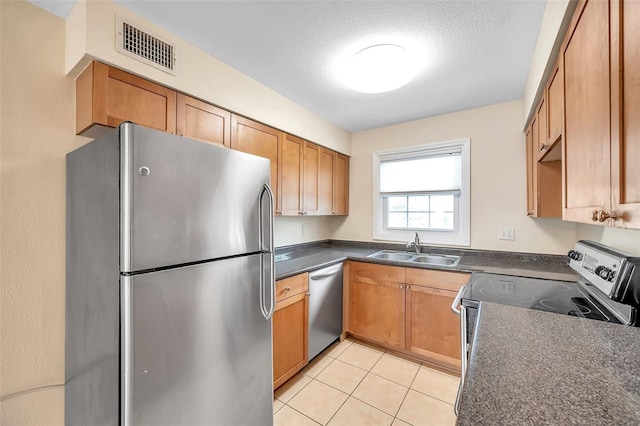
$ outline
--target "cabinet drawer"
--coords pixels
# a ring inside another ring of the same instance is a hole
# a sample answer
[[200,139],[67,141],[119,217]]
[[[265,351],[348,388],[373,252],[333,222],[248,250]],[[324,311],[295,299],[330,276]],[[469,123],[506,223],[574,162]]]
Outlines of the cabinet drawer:
[[463,273],[442,271],[410,268],[406,268],[406,284],[419,285],[453,291],[457,292],[462,285],[466,284],[469,280],[471,274]]
[[295,295],[308,291],[308,273],[304,273],[287,278],[282,280],[276,281],[276,302],[280,301]]
[[367,263],[351,262],[350,265],[350,280],[359,282],[372,284],[393,283],[405,283],[405,268]]

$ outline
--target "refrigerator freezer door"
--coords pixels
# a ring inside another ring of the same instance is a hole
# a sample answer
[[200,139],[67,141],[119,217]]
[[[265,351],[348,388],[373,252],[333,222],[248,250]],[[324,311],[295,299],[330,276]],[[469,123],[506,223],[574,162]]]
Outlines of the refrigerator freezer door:
[[123,425],[271,425],[273,417],[271,321],[264,318],[260,306],[260,257],[265,255],[258,254],[126,277],[122,277],[123,312],[122,357],[124,365],[123,386]]
[[[259,207],[260,199],[266,205],[263,188],[270,180],[270,160],[126,123],[120,126],[121,142],[121,272],[131,272],[263,251],[260,240]],[[267,247],[270,242],[263,242]]]

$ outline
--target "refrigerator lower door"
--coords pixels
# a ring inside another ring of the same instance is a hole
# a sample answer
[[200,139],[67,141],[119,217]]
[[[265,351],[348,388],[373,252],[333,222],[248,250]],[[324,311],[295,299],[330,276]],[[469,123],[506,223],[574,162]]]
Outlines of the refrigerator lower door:
[[228,259],[139,275],[122,277],[122,355],[123,362],[122,425],[272,425],[273,419],[271,320],[266,320],[262,308],[260,254]]

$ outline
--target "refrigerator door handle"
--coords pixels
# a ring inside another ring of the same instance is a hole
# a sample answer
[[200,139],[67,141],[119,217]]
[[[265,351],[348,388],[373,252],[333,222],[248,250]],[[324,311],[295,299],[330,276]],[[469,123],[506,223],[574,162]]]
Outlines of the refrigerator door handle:
[[[264,279],[264,263],[263,256],[261,256],[260,291],[260,304],[262,313],[266,320],[270,320],[275,310],[275,256],[274,249],[273,226],[274,197],[269,184],[264,184],[259,197],[259,240],[261,249],[268,253],[269,257],[269,277],[268,284]],[[263,200],[266,193],[269,201],[268,220],[268,227],[266,231],[268,236],[268,243],[265,247],[265,234],[264,223],[265,217],[264,215]],[[265,290],[266,284],[269,288],[269,307],[268,310],[264,303],[265,297]]]

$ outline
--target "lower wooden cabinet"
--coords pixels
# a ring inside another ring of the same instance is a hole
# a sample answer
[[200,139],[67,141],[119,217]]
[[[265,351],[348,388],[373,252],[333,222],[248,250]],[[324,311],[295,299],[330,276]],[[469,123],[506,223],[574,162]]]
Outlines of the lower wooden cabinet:
[[406,346],[407,350],[449,367],[460,368],[460,317],[451,311],[451,306],[460,288],[469,281],[469,274],[422,269],[406,268]]
[[308,362],[308,274],[304,273],[276,282],[276,308],[272,319],[273,335],[273,371],[274,389],[280,386],[304,367]]
[[350,262],[349,273],[349,326],[352,333],[385,345],[401,348],[405,346],[405,325],[402,319],[405,308],[405,295],[404,286],[405,272],[404,268],[364,263]]
[[365,263],[349,262],[349,320],[348,331],[355,336],[406,352],[453,369],[460,369],[460,319],[450,309],[458,290],[469,280],[469,274],[421,269],[396,267]]

